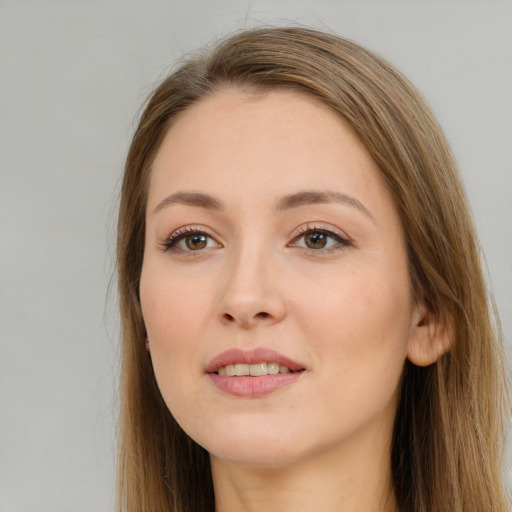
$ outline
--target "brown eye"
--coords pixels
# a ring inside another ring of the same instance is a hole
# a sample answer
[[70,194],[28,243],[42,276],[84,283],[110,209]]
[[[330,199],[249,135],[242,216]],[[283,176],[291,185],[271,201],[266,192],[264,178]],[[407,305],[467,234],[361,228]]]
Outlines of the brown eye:
[[206,247],[208,242],[208,238],[205,234],[198,233],[185,237],[185,243],[188,249],[193,250],[198,250],[202,249]]
[[327,243],[328,238],[326,234],[319,232],[312,232],[304,235],[304,241],[306,246],[311,249],[321,249],[325,247]]
[[163,243],[164,250],[171,252],[201,252],[205,250],[222,247],[219,243],[214,240],[211,236],[204,232],[191,229],[185,228],[175,233],[167,240]]
[[290,246],[294,247],[298,247],[312,251],[316,251],[320,254],[340,250],[352,245],[347,239],[334,232],[333,231],[321,228],[312,228],[305,231],[291,242]]

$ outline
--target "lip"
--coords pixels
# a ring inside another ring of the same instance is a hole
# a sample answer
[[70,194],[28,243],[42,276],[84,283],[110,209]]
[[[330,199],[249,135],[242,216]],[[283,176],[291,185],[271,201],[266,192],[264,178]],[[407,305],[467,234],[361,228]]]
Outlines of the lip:
[[[213,384],[222,392],[236,397],[255,398],[264,396],[274,392],[297,381],[304,372],[299,370],[305,370],[305,366],[282,355],[270,349],[261,348],[248,351],[237,349],[231,349],[216,356],[207,366],[205,371]],[[243,363],[248,364],[255,364],[260,362],[274,362],[289,368],[293,373],[268,375],[258,377],[246,376],[225,376],[217,374],[218,369],[229,364]]]
[[292,371],[304,370],[305,366],[297,362],[292,360],[273,350],[265,348],[257,348],[252,350],[231,349],[221,353],[212,359],[205,369],[205,373],[212,374],[217,372],[219,368],[231,364],[241,363],[246,364],[254,364],[262,362],[274,362],[287,367]]

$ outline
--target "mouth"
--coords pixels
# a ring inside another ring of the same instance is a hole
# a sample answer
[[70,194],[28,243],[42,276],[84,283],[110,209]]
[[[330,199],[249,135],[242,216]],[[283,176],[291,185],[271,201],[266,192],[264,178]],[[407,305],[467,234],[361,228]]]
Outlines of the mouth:
[[215,373],[219,375],[232,376],[253,376],[257,377],[261,376],[300,372],[306,369],[304,365],[289,358],[273,350],[265,348],[257,348],[252,350],[231,349],[220,354],[213,359],[205,368],[205,372],[209,374]]
[[219,375],[231,377],[247,376],[258,377],[269,375],[286,374],[304,371],[304,369],[296,370],[292,370],[286,366],[275,362],[258,362],[260,363],[252,364],[240,363],[230,364],[220,367],[215,373]]
[[269,349],[259,348],[249,351],[245,351],[238,349],[234,349],[224,352],[213,359],[206,368],[206,372],[215,386],[224,393],[240,397],[253,398],[263,396],[296,382],[302,373],[306,371],[305,366]]

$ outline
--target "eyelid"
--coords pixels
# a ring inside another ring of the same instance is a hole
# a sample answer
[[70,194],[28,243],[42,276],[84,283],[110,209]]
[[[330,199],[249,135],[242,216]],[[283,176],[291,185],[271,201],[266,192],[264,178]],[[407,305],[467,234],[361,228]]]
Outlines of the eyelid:
[[307,223],[307,224],[299,226],[295,231],[291,241],[288,245],[293,247],[295,243],[309,233],[314,233],[316,232],[325,234],[335,240],[337,244],[328,248],[317,249],[303,248],[309,252],[327,252],[331,250],[341,249],[346,247],[355,245],[350,237],[337,228],[321,223]]
[[177,244],[187,237],[197,234],[203,234],[215,242],[219,248],[223,246],[221,242],[219,242],[218,237],[214,236],[209,229],[201,225],[185,225],[175,230],[168,236],[161,240],[159,244],[162,248],[163,251],[173,251],[184,253],[189,253],[189,255],[193,255],[193,253],[200,253],[205,251],[202,249],[196,251],[177,248]]
[[[354,245],[352,239],[347,235],[337,228],[323,223],[308,223],[298,227],[292,236],[292,240],[286,245],[289,247],[297,247],[309,252],[318,253],[324,253],[341,249]],[[167,237],[161,240],[159,244],[164,252],[169,251],[173,251],[192,256],[201,254],[207,249],[212,249],[212,247],[207,247],[195,250],[178,248],[177,244],[187,237],[196,234],[203,234],[213,241],[219,247],[223,247],[217,236],[212,234],[211,230],[202,225],[185,225],[175,230]],[[299,240],[309,233],[315,233],[315,232],[324,234],[336,242],[332,247],[314,249],[295,245]]]
[[296,228],[292,236],[295,237],[300,236],[312,231],[318,231],[322,232],[331,233],[347,241],[351,241],[351,238],[339,228],[323,222],[308,222],[303,224]]

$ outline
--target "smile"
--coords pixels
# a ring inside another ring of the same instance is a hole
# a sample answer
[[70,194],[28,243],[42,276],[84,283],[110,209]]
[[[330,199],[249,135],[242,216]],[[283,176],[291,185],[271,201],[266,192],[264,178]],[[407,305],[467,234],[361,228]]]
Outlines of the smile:
[[215,373],[220,375],[235,376],[257,376],[274,375],[295,372],[306,369],[304,365],[289,358],[271,349],[261,347],[250,350],[243,350],[236,348],[225,351],[213,358],[205,368],[205,372],[209,374]]
[[248,351],[233,349],[221,353],[210,362],[205,369],[206,373],[216,388],[223,393],[237,397],[252,398],[262,397],[292,384],[296,382],[306,370],[305,366],[286,357],[270,349],[261,348]]
[[287,366],[281,365],[275,362],[262,362],[254,364],[248,364],[242,363],[230,364],[219,368],[217,372],[218,375],[223,375],[231,377],[234,376],[248,376],[259,377],[267,375],[287,374],[293,372]]

